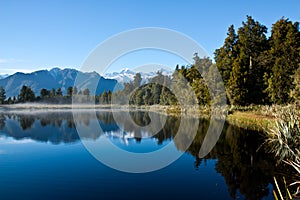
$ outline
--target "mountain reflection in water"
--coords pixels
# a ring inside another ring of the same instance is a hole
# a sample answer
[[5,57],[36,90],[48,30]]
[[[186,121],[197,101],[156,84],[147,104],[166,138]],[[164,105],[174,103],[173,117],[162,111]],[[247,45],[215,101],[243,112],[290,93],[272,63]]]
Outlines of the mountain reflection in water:
[[[257,151],[261,141],[258,133],[253,131],[245,130],[225,123],[222,134],[213,150],[204,158],[197,157],[209,126],[209,120],[205,119],[200,119],[197,135],[186,152],[194,157],[194,163],[187,163],[194,165],[194,170],[200,170],[201,165],[206,163],[209,160],[216,160],[215,171],[224,177],[229,193],[232,198],[237,198],[237,194],[242,194],[245,199],[261,199],[265,197],[272,198],[271,186],[274,169],[272,162],[262,150]],[[80,142],[80,138],[77,133],[72,112],[65,111],[59,112],[34,112],[25,114],[20,112],[5,112],[0,114],[0,137],[10,137],[16,140],[30,139],[39,142],[46,142],[54,145],[59,144],[77,143]],[[96,132],[86,133],[81,139],[96,140],[102,137],[106,137],[119,140],[128,146],[132,143],[143,145],[144,137],[150,134],[144,132],[127,122],[125,117],[122,124],[117,125],[114,119],[114,115],[122,118],[123,112],[113,113],[109,112],[100,111],[95,114],[103,132],[98,133]],[[150,139],[155,141],[158,147],[165,142],[173,142],[179,151],[183,151],[186,148],[183,139],[173,140],[178,130],[181,119],[180,117],[168,116],[165,124],[162,130]],[[145,126],[152,122],[147,112],[131,112],[130,116],[139,126]],[[92,113],[86,112],[80,112],[80,124],[88,127],[93,119]],[[196,118],[189,118],[184,121],[186,129],[196,123]],[[185,137],[189,137],[191,133],[187,131]]]

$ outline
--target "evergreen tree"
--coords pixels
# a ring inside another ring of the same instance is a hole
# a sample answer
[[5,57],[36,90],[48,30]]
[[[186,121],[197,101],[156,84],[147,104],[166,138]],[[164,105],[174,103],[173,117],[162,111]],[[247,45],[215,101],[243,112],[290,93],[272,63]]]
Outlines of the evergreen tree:
[[264,87],[264,77],[265,69],[260,65],[259,60],[259,55],[267,49],[268,45],[266,35],[267,28],[265,26],[254,20],[249,16],[247,16],[247,21],[243,22],[243,26],[238,29],[238,34],[236,43],[235,48],[237,55],[232,65],[232,69],[229,80],[227,86],[228,96],[231,104],[247,105],[252,103],[256,104],[263,103],[265,98]]
[[218,68],[223,80],[225,87],[227,87],[230,76],[232,69],[233,63],[237,56],[236,48],[237,36],[233,25],[231,25],[228,29],[227,37],[223,45],[220,49],[215,50],[214,55],[215,53],[215,60],[217,68]]
[[100,96],[100,103],[103,104],[107,104],[108,102],[108,94],[105,90]]
[[62,97],[63,95],[61,88],[58,88],[56,92],[56,96],[58,97]]
[[294,87],[293,80],[292,76],[294,75],[296,71],[299,66],[300,60],[300,39],[298,23],[293,23],[287,19],[282,18],[273,25],[272,30],[272,34],[270,40],[270,50],[267,51],[268,59],[266,64],[269,68],[271,72],[267,78],[267,91],[271,100],[273,103],[282,104],[289,102],[291,99],[290,94]]
[[13,101],[11,97],[9,97],[7,101],[8,104],[13,104]]
[[46,89],[41,89],[40,93],[40,97],[43,98],[49,98],[50,96],[50,91]]
[[[191,104],[193,104],[197,102],[198,104],[203,105],[209,104],[210,100],[210,97],[208,88],[207,84],[208,78],[208,74],[210,69],[213,65],[212,60],[208,58],[204,57],[205,58],[200,58],[196,52],[194,55],[194,63],[191,67],[186,69],[186,73],[185,77],[188,82],[187,84],[192,87],[193,91],[190,91],[190,93],[189,97],[192,102],[195,102]],[[193,96],[191,92],[195,93],[196,101],[191,97]]]
[[153,93],[152,91],[153,99],[153,104],[159,104],[160,102],[160,97],[162,89],[162,86],[158,84],[152,84],[152,89]]
[[72,88],[71,86],[67,88],[67,97],[72,97],[73,93],[73,86]]
[[291,97],[294,99],[296,103],[300,103],[300,67],[299,67],[296,72],[294,76],[294,83],[295,87],[293,91],[291,93]]
[[31,88],[28,86],[23,85],[21,89],[18,97],[19,101],[24,103],[25,102],[33,102],[35,99],[35,95]]
[[6,92],[4,88],[2,87],[0,87],[0,104],[4,104],[6,97]]
[[51,97],[55,97],[56,95],[56,89],[54,88],[52,88],[51,93]]
[[193,97],[196,97],[192,94],[196,91],[193,91],[192,87],[185,77],[187,72],[188,71],[184,68],[178,71],[180,72],[175,72],[173,75],[172,83],[171,85],[171,89],[174,93],[179,104],[182,105],[194,105],[197,101],[198,100]]
[[109,89],[108,94],[108,102],[106,103],[111,104],[112,97],[112,93]]

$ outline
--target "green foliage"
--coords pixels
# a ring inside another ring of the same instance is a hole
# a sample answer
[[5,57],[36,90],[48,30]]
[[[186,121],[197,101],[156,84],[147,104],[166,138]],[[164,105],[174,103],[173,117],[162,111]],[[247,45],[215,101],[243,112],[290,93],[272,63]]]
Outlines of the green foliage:
[[73,95],[73,86],[72,88],[71,86],[67,88],[67,97],[72,97]]
[[[129,103],[135,105],[153,105],[157,104],[164,105],[178,105],[187,106],[200,104],[201,105],[209,105],[212,100],[217,102],[221,98],[225,99],[225,95],[222,91],[222,80],[220,76],[217,76],[218,71],[210,58],[201,58],[195,53],[194,58],[195,63],[191,66],[182,66],[181,68],[177,65],[172,77],[164,76],[161,72],[157,72],[157,75],[149,80],[149,83],[142,86],[140,86],[141,78],[140,80],[138,73],[135,77],[134,81],[129,83],[125,83],[123,90],[114,94],[118,102],[116,103],[127,104],[126,99],[129,99]],[[206,86],[209,84],[210,87]]]
[[142,80],[141,74],[140,73],[136,73],[135,77],[134,78],[134,85],[136,88],[140,87]]
[[267,40],[266,36],[267,28],[263,25],[253,19],[249,16],[247,16],[247,21],[243,22],[243,26],[238,29],[238,34],[236,43],[234,47],[236,52],[236,56],[232,64],[232,71],[231,71],[227,86],[228,96],[231,104],[238,105],[247,105],[252,103],[257,104],[263,103],[265,97],[264,90],[264,83],[263,79],[265,71],[259,62],[259,57],[262,52],[266,50],[267,46]]
[[274,114],[276,118],[276,122],[266,133],[266,143],[265,147],[270,153],[274,153],[274,155],[278,158],[278,162],[285,160],[295,160],[300,158],[298,154],[300,143],[300,115],[298,109],[294,106],[287,106],[280,109]]
[[216,65],[220,72],[225,85],[228,99],[232,105],[266,104],[270,103],[283,104],[288,103],[293,99],[297,100],[297,82],[298,78],[291,78],[299,67],[300,59],[300,38],[298,22],[293,23],[287,19],[282,18],[275,23],[272,28],[271,36],[268,40],[266,37],[267,28],[247,15],[247,21],[243,23],[236,34],[233,26],[230,26],[223,46],[215,51],[215,57]]
[[232,69],[233,63],[237,56],[236,45],[237,40],[237,36],[233,25],[231,25],[228,29],[227,37],[224,42],[223,46],[219,49],[216,49],[214,53],[215,55],[215,60],[217,68],[218,68],[223,80],[226,87],[228,86],[228,83]]
[[[179,69],[173,74],[172,87],[176,93],[178,99],[179,97],[179,102],[186,102],[184,104],[193,105],[197,104],[202,105],[206,105],[210,104],[210,98],[211,98],[209,89],[207,85],[209,83],[214,84],[211,82],[215,80],[214,73],[211,69],[215,67],[211,59],[207,58],[200,58],[196,52],[193,58],[195,62],[191,67],[184,67],[184,66]],[[220,79],[215,81],[221,81]]]
[[56,92],[56,96],[58,97],[62,97],[63,95],[61,88],[58,88]]
[[299,30],[298,23],[293,23],[287,19],[282,18],[273,25],[272,30],[272,34],[270,40],[270,44],[271,48],[267,52],[267,61],[265,65],[268,67],[271,72],[266,78],[267,91],[272,102],[279,104],[284,104],[290,102],[291,98],[290,94],[294,87],[292,76],[294,75],[296,71],[299,66],[300,60],[300,35]]
[[130,104],[141,105],[152,105],[156,104],[167,105],[171,104],[170,99],[173,99],[169,97],[173,95],[172,94],[169,89],[159,84],[155,83],[150,83],[142,86],[132,94],[130,100]]
[[52,88],[51,93],[51,97],[55,97],[56,95],[56,89],[54,88]]
[[294,82],[293,82],[295,86],[294,90],[291,93],[291,98],[293,98],[294,99],[296,103],[300,105],[300,66],[295,73],[294,78]]
[[43,98],[49,98],[51,93],[49,90],[45,89],[41,89],[40,93],[40,97]]
[[96,103],[105,104],[111,104],[112,102],[111,103],[112,99],[112,92],[110,90],[107,92],[105,91],[97,97],[96,98]]
[[6,96],[6,92],[4,88],[2,87],[0,87],[0,104],[4,104],[5,102]]
[[33,102],[35,99],[35,95],[31,88],[28,86],[24,86],[26,85],[22,86],[21,90],[19,94],[18,99],[19,101],[24,103],[25,102]]

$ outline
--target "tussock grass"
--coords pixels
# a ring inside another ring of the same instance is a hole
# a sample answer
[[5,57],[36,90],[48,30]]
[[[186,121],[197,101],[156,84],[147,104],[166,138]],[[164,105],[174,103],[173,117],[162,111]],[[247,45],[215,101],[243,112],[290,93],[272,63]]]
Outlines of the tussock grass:
[[271,127],[265,131],[266,137],[265,143],[265,147],[268,152],[272,153],[279,159],[278,161],[280,162],[284,160],[292,160],[294,161],[300,158],[298,153],[300,145],[300,115],[299,110],[297,110],[295,106],[289,105],[290,106],[283,107],[274,112],[275,119],[275,123]]
[[[275,118],[275,123],[265,131],[265,141],[263,145],[266,151],[273,154],[278,161],[278,164],[282,163],[282,162],[292,167],[295,171],[294,177],[297,177],[298,181],[292,180],[287,180],[291,183],[287,184],[285,179],[283,176],[284,184],[284,189],[280,189],[278,185],[275,176],[274,178],[276,185],[277,192],[278,196],[277,196],[275,191],[273,191],[275,198],[279,200],[278,195],[282,199],[292,199],[289,189],[290,186],[298,186],[295,193],[292,195],[295,197],[299,195],[300,185],[300,130],[300,115],[299,108],[295,105],[288,105],[288,106],[277,108],[272,112]],[[284,196],[281,194],[287,194]]]

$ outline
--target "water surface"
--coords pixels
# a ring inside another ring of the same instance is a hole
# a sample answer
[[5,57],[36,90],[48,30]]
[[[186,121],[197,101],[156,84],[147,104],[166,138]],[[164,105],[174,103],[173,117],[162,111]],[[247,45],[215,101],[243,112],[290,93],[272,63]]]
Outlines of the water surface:
[[[196,137],[192,144],[179,159],[167,167],[157,171],[143,174],[133,174],[116,171],[102,164],[97,160],[86,150],[77,133],[73,119],[72,112],[66,111],[62,112],[0,112],[0,199],[273,199],[272,192],[273,187],[271,183],[274,169],[267,156],[261,151],[257,151],[260,143],[260,139],[257,132],[249,131],[225,124],[222,134],[217,144],[209,154],[203,159],[198,158],[198,154],[209,125],[209,120],[201,119]],[[131,126],[124,120],[124,124],[117,125],[111,112],[97,112],[97,120],[103,131],[99,133],[95,132],[87,132],[81,139],[96,143],[102,138],[107,138],[118,147],[127,151],[143,153],[155,151],[167,145],[173,145],[176,151],[184,151],[184,141],[173,140],[180,124],[180,117],[167,117],[165,126],[160,132],[152,137],[144,138],[152,133],[145,133]],[[148,125],[151,120],[146,112],[132,112],[131,116],[138,125]],[[91,113],[82,112],[81,124],[87,127],[91,126]],[[189,118],[185,126],[187,127],[194,123],[196,119]],[[110,151],[103,146],[103,151]],[[187,136],[192,133],[186,132]]]

